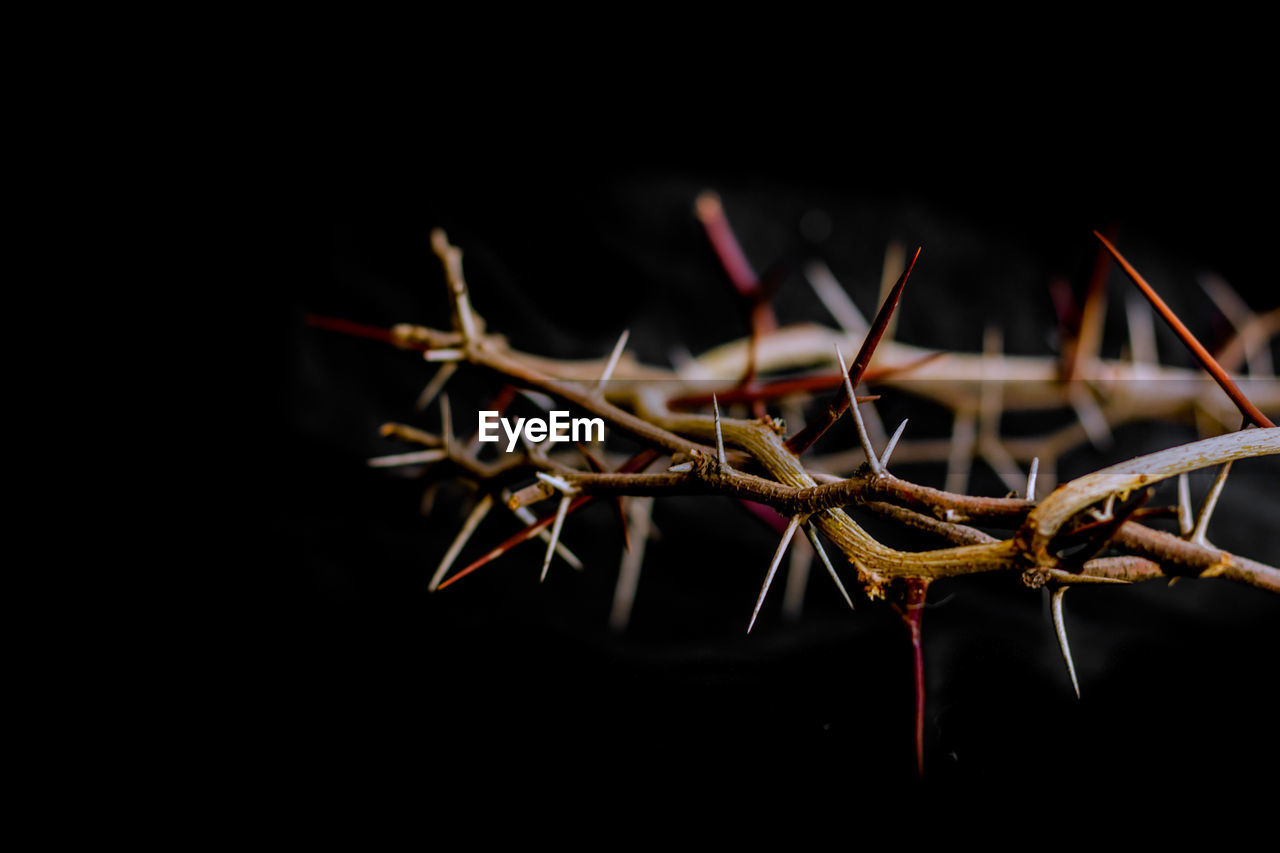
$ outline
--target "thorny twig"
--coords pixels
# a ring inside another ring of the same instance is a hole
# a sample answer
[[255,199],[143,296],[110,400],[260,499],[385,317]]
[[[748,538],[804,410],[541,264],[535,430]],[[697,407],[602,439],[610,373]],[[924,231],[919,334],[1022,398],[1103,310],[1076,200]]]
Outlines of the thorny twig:
[[[587,472],[527,447],[488,464],[445,429],[442,439],[408,425],[388,424],[383,433],[428,447],[425,451],[371,460],[376,465],[431,463],[480,485],[482,496],[432,578],[431,587],[442,589],[552,525],[542,571],[544,578],[566,517],[596,496],[632,497],[633,517],[647,533],[651,497],[696,494],[729,496],[773,508],[788,520],[747,627],[753,627],[788,544],[801,525],[851,609],[852,601],[818,534],[836,546],[865,596],[883,599],[895,583],[905,595],[903,617],[911,629],[917,684],[916,736],[918,760],[923,771],[923,684],[919,619],[928,584],[934,579],[983,572],[1014,572],[1032,587],[1052,584],[1054,621],[1073,683],[1080,692],[1065,635],[1061,597],[1071,584],[1126,583],[1157,578],[1222,577],[1280,593],[1280,570],[1212,547],[1204,534],[1232,461],[1280,452],[1280,431],[1208,355],[1104,236],[1098,238],[1189,345],[1250,421],[1264,426],[1197,441],[1113,465],[1037,497],[1036,478],[1042,453],[1051,459],[1082,436],[1079,424],[1031,449],[996,439],[987,413],[983,454],[997,453],[1002,469],[1034,457],[1023,499],[972,496],[913,483],[890,474],[887,467],[907,423],[900,426],[880,457],[875,454],[854,404],[865,463],[850,477],[835,477],[799,460],[850,404],[856,386],[876,356],[886,382],[897,369],[912,373],[912,389],[957,406],[967,381],[1004,383],[1020,397],[987,397],[985,408],[1065,400],[1054,364],[990,352],[973,366],[974,357],[928,351],[889,341],[876,353],[921,250],[917,250],[889,292],[850,369],[838,349],[850,339],[816,327],[777,329],[767,322],[754,323],[749,343],[724,346],[698,359],[697,374],[735,381],[721,396],[757,403],[776,396],[754,379],[758,373],[827,360],[834,348],[843,383],[834,400],[800,431],[785,441],[781,422],[767,416],[750,420],[723,417],[712,394],[713,415],[672,410],[671,405],[701,402],[677,374],[624,359],[625,333],[601,370],[601,363],[562,363],[516,351],[486,329],[471,305],[458,250],[437,230],[431,242],[444,267],[453,312],[451,332],[406,324],[387,330],[326,318],[311,318],[315,325],[422,351],[427,360],[445,363],[419,402],[430,403],[462,362],[495,373],[513,385],[538,391],[598,417],[648,448],[611,473],[595,462]],[[536,475],[535,484],[512,493],[507,504],[517,511],[559,493],[557,508],[445,581],[444,574],[489,510],[495,492]],[[742,295],[756,299],[761,287],[727,226],[717,198],[703,196],[697,210],[726,269]],[[1184,495],[1180,502],[1182,538],[1145,526],[1127,515],[1137,508],[1128,495],[1180,476]],[[852,518],[845,508],[855,508],[941,538],[949,547],[903,552],[880,543]],[[1116,377],[1125,369],[1095,360],[1099,297],[1091,286],[1085,328],[1065,367],[1071,374]],[[1186,472],[1221,465],[1220,474],[1193,530],[1185,490]],[[612,624],[627,623],[644,541],[624,562]],[[1104,404],[1097,417],[1122,420],[1144,407],[1119,397]],[[672,457],[667,472],[642,473],[662,453]],[[1064,558],[1064,546],[1082,540],[1083,558]],[[832,385],[825,380],[786,389],[792,393]],[[1005,539],[971,525],[1010,531]],[[1143,363],[1144,375],[1171,370]],[[640,386],[625,379],[663,379]],[[1105,547],[1119,554],[1091,556]],[[1106,273],[1099,263],[1095,283]]]

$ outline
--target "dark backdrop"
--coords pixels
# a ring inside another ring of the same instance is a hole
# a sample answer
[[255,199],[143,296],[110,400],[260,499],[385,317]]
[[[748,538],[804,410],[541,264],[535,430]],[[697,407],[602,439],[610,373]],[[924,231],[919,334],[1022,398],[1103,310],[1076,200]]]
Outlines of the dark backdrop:
[[[727,500],[661,500],[629,632],[617,637],[606,628],[620,545],[616,521],[602,505],[570,518],[563,535],[588,566],[581,575],[554,564],[546,584],[536,582],[543,549],[529,544],[442,593],[427,595],[424,585],[467,512],[466,492],[444,487],[429,518],[418,513],[424,483],[366,468],[363,459],[399,448],[376,434],[386,419],[438,427],[436,408],[417,416],[411,404],[434,370],[414,354],[305,327],[306,311],[378,325],[447,323],[442,278],[426,238],[439,225],[462,249],[475,307],[519,348],[560,357],[600,357],[629,326],[633,353],[661,364],[675,341],[695,352],[745,333],[745,320],[691,213],[698,191],[716,188],[756,268],[780,264],[790,271],[777,297],[781,321],[830,321],[795,269],[795,261],[822,256],[870,316],[886,240],[925,247],[901,308],[900,340],[976,351],[987,319],[1001,323],[1009,352],[1052,354],[1049,279],[1065,275],[1081,294],[1096,248],[1089,229],[1116,224],[1119,244],[1204,339],[1221,340],[1227,331],[1193,280],[1199,270],[1219,271],[1260,310],[1276,305],[1264,238],[1272,221],[1248,188],[1262,142],[1187,139],[1180,122],[1138,135],[1122,127],[1004,121],[994,130],[927,116],[907,130],[875,125],[738,143],[739,135],[691,124],[676,141],[647,121],[639,139],[622,126],[564,138],[531,120],[484,125],[490,141],[426,145],[415,168],[386,170],[366,159],[339,191],[309,194],[283,216],[287,308],[280,316],[281,418],[288,440],[275,513],[276,552],[251,570],[272,577],[260,671],[247,683],[246,719],[271,767],[344,788],[404,777],[442,805],[491,796],[696,796],[720,786],[809,791],[914,783],[910,646],[895,613],[863,601],[850,616],[816,568],[801,621],[782,620],[778,585],[750,638],[743,631],[777,536]],[[1241,782],[1279,757],[1270,731],[1280,602],[1265,593],[1218,581],[1072,591],[1066,608],[1084,699],[1077,702],[1058,654],[1042,596],[1008,577],[936,583],[925,618],[927,784],[957,790],[972,783],[1069,785],[1076,792],[1126,785],[1174,791]],[[1275,466],[1253,461],[1231,478],[1210,534],[1216,543],[1277,564]],[[1195,436],[1188,425],[1162,424],[1122,429],[1111,451],[1082,450],[1063,461],[1063,477]],[[914,435],[942,434],[940,412],[897,396],[885,402],[889,424],[910,413]],[[493,385],[473,374],[451,382],[460,430]],[[516,524],[495,512],[458,564],[511,534]],[[1119,353],[1124,279],[1113,274],[1106,353]],[[815,241],[798,224],[813,209],[829,217],[830,235]],[[971,489],[1001,495],[1004,488],[978,465]],[[1191,364],[1161,327],[1164,361]],[[923,466],[904,473],[938,486],[942,469]]]

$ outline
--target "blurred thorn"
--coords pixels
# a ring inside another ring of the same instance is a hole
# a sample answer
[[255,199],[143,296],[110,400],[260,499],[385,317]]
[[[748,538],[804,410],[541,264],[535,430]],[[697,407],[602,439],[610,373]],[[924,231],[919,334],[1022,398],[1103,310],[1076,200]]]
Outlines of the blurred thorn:
[[424,359],[429,362],[444,362],[455,363],[465,359],[465,354],[462,350],[454,349],[436,349],[424,351]]
[[1092,445],[1097,449],[1104,450],[1110,447],[1112,443],[1110,428],[1105,415],[1085,383],[1073,380],[1068,387],[1068,399]]
[[726,457],[722,434],[720,412],[715,395],[713,393],[714,424],[715,422],[717,452],[719,465],[722,472],[729,472],[729,466]]
[[789,622],[796,622],[802,614],[808,579],[814,551],[804,539],[796,538],[790,548],[787,577],[782,606],[783,618]]
[[444,450],[447,455],[452,455],[453,439],[453,431],[449,399],[447,394],[440,395],[440,409],[442,428],[442,442]]
[[977,422],[976,412],[970,408],[956,411],[953,427],[946,474],[945,490],[959,494],[966,492],[976,440]]
[[1153,367],[1158,366],[1158,353],[1153,314],[1150,305],[1137,295],[1131,293],[1126,296],[1125,305],[1130,347],[1130,358],[1135,365]]
[[1034,501],[1036,493],[1036,480],[1038,475],[1039,463],[1039,457],[1037,456],[1032,460],[1026,486],[1025,495],[1025,499],[1029,501]]
[[629,500],[628,513],[630,528],[635,531],[635,547],[623,552],[618,578],[613,599],[609,623],[613,631],[624,631],[629,623],[639,580],[647,543],[653,531],[651,524],[654,497],[633,497]]
[[[882,267],[879,291],[879,301],[881,305],[890,293],[897,277],[895,271],[903,269],[905,261],[905,245],[895,240],[890,240],[886,246]],[[888,340],[893,340],[896,332],[897,316],[890,316],[883,336]]]
[[1265,345],[1266,339],[1258,340],[1257,330],[1259,317],[1223,278],[1211,273],[1200,276],[1199,283],[1218,309],[1231,324],[1243,340],[1248,371],[1251,376],[1273,376],[1273,367],[1270,348]]
[[447,456],[445,451],[440,449],[433,449],[371,458],[367,460],[367,466],[377,468],[394,467],[429,463],[444,460]]
[[804,267],[804,275],[817,296],[842,330],[848,334],[860,338],[864,337],[869,329],[869,325],[844,288],[837,280],[823,261],[813,261]]
[[441,365],[421,393],[415,402],[414,407],[416,411],[424,411],[444,387],[449,380],[458,370],[458,362],[448,362]]

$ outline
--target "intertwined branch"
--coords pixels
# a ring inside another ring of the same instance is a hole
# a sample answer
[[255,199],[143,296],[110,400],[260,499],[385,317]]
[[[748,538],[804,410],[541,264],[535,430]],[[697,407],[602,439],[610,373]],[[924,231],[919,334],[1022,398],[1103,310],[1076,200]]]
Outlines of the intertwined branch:
[[[565,363],[517,351],[486,327],[471,305],[460,252],[437,230],[431,243],[443,266],[453,312],[449,330],[402,324],[387,331],[317,318],[315,324],[386,341],[443,365],[418,402],[422,409],[440,394],[443,427],[439,436],[405,424],[387,424],[383,432],[425,449],[370,461],[378,465],[432,464],[440,475],[465,478],[477,484],[481,496],[431,580],[431,589],[447,587],[523,541],[541,535],[548,543],[541,576],[545,577],[555,553],[581,567],[559,540],[567,516],[595,498],[718,495],[769,506],[786,522],[747,628],[751,631],[787,547],[801,528],[848,603],[847,581],[870,598],[898,598],[919,659],[920,612],[930,581],[983,572],[1016,572],[1028,586],[1052,585],[1054,621],[1074,684],[1075,676],[1062,619],[1062,593],[1076,583],[1124,583],[1171,577],[1221,577],[1280,593],[1280,569],[1211,546],[1204,533],[1232,462],[1280,452],[1280,431],[1158,299],[1154,292],[1102,234],[1098,238],[1193,349],[1252,427],[1131,459],[1064,484],[1040,498],[1036,493],[1038,455],[1015,497],[982,497],[926,486],[897,477],[888,470],[905,424],[878,454],[854,390],[865,378],[890,383],[909,376],[911,390],[955,404],[957,427],[1009,482],[1029,448],[1003,441],[988,427],[993,411],[1020,401],[990,398],[985,389],[1015,379],[1016,393],[1039,404],[1046,398],[1077,407],[1082,419],[1122,420],[1153,409],[1149,401],[1116,395],[1100,407],[1061,381],[1062,371],[1048,361],[1001,356],[996,343],[982,356],[945,355],[889,341],[878,350],[920,251],[898,276],[874,322],[866,324],[849,304],[832,310],[846,318],[844,333],[812,326],[775,329],[762,288],[737,248],[719,205],[704,197],[697,211],[741,295],[752,300],[753,333],[749,340],[717,349],[676,371],[637,364],[625,354],[626,334],[606,360]],[[584,448],[579,458],[527,445],[492,462],[480,461],[476,444],[453,437],[447,399],[440,392],[460,364],[488,371],[515,388],[543,394],[597,417],[647,449],[613,469]],[[787,438],[788,424],[769,416],[745,419],[723,417],[715,394],[704,412],[707,378],[725,381],[724,396],[757,404],[795,393],[834,390],[835,395],[814,419]],[[805,461],[805,453],[847,408],[852,410],[864,462],[849,476],[835,476],[831,458]],[[478,560],[448,576],[456,557],[493,506],[505,506],[526,520],[526,528]],[[877,540],[845,511],[853,507],[941,539],[947,546],[917,551],[896,550]],[[1181,537],[1142,524],[1153,484],[1181,477]],[[1099,379],[1171,371],[1151,364],[1106,365],[1075,348],[1069,370]],[[624,624],[645,544],[643,533],[624,557],[614,623]],[[1193,524],[1185,474],[1222,465],[1217,482]],[[841,372],[780,385],[759,377],[797,365],[828,364],[834,359]],[[634,500],[630,514],[618,499],[618,513],[647,534],[650,500]],[[1087,424],[1041,443],[1051,456],[1090,434]],[[982,402],[975,410],[963,395],[963,383],[982,385]],[[555,498],[556,510],[540,519],[530,515],[529,506]],[[858,352],[851,369],[845,366],[842,349]],[[647,471],[661,457],[668,457],[665,470]],[[1258,402],[1275,407],[1274,388]],[[1258,329],[1247,340],[1256,353]]]

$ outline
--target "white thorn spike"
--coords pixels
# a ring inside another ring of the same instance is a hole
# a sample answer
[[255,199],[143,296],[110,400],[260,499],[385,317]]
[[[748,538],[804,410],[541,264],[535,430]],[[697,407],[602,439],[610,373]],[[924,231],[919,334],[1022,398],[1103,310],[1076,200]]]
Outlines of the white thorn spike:
[[1037,456],[1032,460],[1028,477],[1026,490],[1025,494],[1028,501],[1034,501],[1036,493],[1036,482],[1038,474],[1039,464],[1039,457]]
[[475,506],[469,514],[457,536],[444,556],[428,584],[428,591],[433,592],[437,589],[444,576],[483,519],[487,515],[493,504],[493,495],[486,494]]
[[534,474],[539,479],[567,496],[576,493],[577,488],[558,476],[539,471]]
[[421,393],[415,403],[415,410],[420,411],[425,410],[457,371],[458,367],[458,362],[445,362],[436,372]]
[[629,337],[629,329],[623,331],[614,348],[611,354],[604,370],[597,384],[597,390],[602,388],[611,376],[617,364]]
[[[554,546],[556,554],[577,571],[582,571],[584,567],[580,559],[561,541],[557,541]],[[510,510],[526,525],[535,524],[538,519],[527,507],[520,507]],[[550,532],[544,528],[536,534],[543,542],[551,543]],[[509,492],[504,492],[503,503],[510,497]]]
[[757,618],[777,569],[796,530],[800,523],[800,516],[794,516],[790,520],[776,551],[751,617],[747,630],[749,635]]
[[424,359],[429,362],[457,362],[465,359],[465,354],[462,350],[454,349],[437,349],[424,351]]
[[1232,464],[1229,460],[1220,468],[1213,484],[1203,504],[1193,532],[1190,538],[1191,542],[1201,545],[1207,545],[1206,535],[1208,524],[1223,489]]
[[966,491],[976,439],[976,428],[977,422],[976,413],[971,409],[956,411],[948,456],[945,486],[947,491],[962,493]]
[[796,537],[790,545],[786,581],[783,591],[782,613],[785,620],[789,622],[796,622],[802,615],[810,570],[814,555],[806,540]]
[[728,469],[728,465],[723,441],[720,416],[720,412],[716,397],[713,393],[713,404],[715,423],[718,460],[722,471]]
[[1189,487],[1189,477],[1187,472],[1181,472],[1178,478],[1178,518],[1180,533],[1185,537],[1190,535],[1194,529],[1194,524]]
[[438,449],[430,449],[432,450],[416,451],[400,454],[371,458],[366,461],[368,465],[375,468],[392,467],[421,464],[439,461],[447,457],[446,451]]
[[862,420],[853,386],[848,375],[848,369],[844,360],[838,344],[836,344],[835,348],[845,388],[849,398],[849,406],[855,421],[859,438],[868,462],[874,473],[878,476],[884,474],[878,457],[871,446],[864,424]]
[[1063,598],[1069,586],[1060,586],[1052,592],[1051,606],[1054,626],[1060,649],[1066,664],[1077,698],[1080,699],[1080,689],[1069,646],[1063,615]]
[[1149,303],[1139,295],[1129,293],[1126,297],[1126,313],[1130,344],[1131,359],[1135,365],[1155,367],[1158,363],[1158,354],[1152,310]]
[[850,609],[854,611],[854,605],[844,586],[840,580],[819,539],[814,525],[810,523],[805,525],[807,535],[816,553],[817,553]]
[[904,419],[891,437],[881,458],[880,462],[882,469],[887,469],[888,464],[895,448],[907,425],[908,419]]
[[572,499],[567,493],[560,500],[551,535],[541,572],[540,583],[545,581],[552,557],[555,552],[555,546],[558,540],[567,510]]

